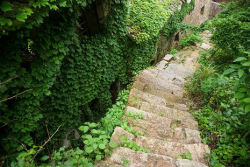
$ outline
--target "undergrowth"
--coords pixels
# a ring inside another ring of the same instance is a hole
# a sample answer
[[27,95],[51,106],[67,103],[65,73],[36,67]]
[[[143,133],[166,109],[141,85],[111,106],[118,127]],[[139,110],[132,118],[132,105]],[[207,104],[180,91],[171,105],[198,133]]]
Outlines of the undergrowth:
[[199,60],[200,66],[186,85],[188,95],[198,104],[199,110],[195,111],[195,117],[198,121],[201,134],[204,143],[209,145],[211,149],[210,160],[210,166],[215,167],[223,167],[227,166],[232,167],[238,167],[249,166],[250,155],[249,153],[250,131],[249,133],[250,123],[250,75],[249,32],[249,18],[249,2],[242,0],[240,1],[230,3],[224,11],[222,11],[220,15],[211,22],[212,26],[211,30],[213,33],[212,40],[215,44],[213,49],[207,52],[202,51]]

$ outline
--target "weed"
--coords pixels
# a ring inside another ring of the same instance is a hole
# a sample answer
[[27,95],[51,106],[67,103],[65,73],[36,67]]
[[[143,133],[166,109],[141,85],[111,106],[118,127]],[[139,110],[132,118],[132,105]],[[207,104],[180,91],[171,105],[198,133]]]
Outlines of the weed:
[[135,151],[141,151],[147,153],[149,153],[147,152],[149,151],[144,148],[137,145],[134,141],[130,140],[129,140],[127,136],[124,136],[120,139],[122,139],[122,142],[119,144],[120,146],[129,148]]
[[142,113],[136,113],[129,111],[127,113],[126,111],[126,116],[131,117],[138,119],[143,119],[143,117]]

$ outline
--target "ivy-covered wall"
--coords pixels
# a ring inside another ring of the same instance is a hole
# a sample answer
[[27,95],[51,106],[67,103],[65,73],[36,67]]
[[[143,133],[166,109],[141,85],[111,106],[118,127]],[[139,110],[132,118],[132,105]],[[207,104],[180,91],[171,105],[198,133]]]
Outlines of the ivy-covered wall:
[[[60,126],[60,130],[49,144],[54,149],[62,145],[64,139],[76,138],[70,132],[86,121],[98,121],[112,104],[112,95],[110,90],[114,85],[118,85],[122,88],[130,82],[132,77],[139,71],[150,65],[156,51],[156,44],[159,39],[159,32],[173,13],[169,9],[170,1],[138,0],[129,1],[125,0],[59,0],[51,1],[47,0],[39,1],[27,0],[14,2],[6,0],[0,3],[0,26],[1,30],[0,39],[0,118],[1,155],[14,154],[33,145],[41,145]],[[101,22],[99,16],[100,8],[99,4],[105,9]],[[175,32],[175,27],[164,31],[168,33]],[[182,17],[177,20],[182,22]],[[74,140],[73,145],[78,142]]]

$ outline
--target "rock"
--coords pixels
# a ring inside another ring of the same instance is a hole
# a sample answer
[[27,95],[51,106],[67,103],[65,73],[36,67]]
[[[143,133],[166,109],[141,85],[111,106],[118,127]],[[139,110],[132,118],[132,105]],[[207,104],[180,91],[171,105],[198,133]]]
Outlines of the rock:
[[212,48],[209,44],[203,43],[199,46],[199,47],[205,50],[208,50]]
[[173,59],[173,55],[169,54],[165,55],[166,56],[162,59],[168,62],[172,60]]
[[112,135],[111,140],[113,142],[117,144],[122,142],[122,139],[121,138],[125,136],[128,137],[129,140],[133,140],[135,137],[134,135],[126,131],[120,127],[116,127]]
[[166,61],[162,61],[160,62],[156,65],[156,69],[161,70],[165,68],[168,62]]

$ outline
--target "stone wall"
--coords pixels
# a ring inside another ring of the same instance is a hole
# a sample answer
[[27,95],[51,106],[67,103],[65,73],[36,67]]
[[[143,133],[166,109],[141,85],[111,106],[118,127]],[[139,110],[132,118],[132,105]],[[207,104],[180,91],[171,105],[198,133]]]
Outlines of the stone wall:
[[211,4],[210,13],[209,14],[209,18],[212,18],[216,16],[222,9],[220,6],[220,4],[216,2],[212,1]]
[[209,0],[195,0],[195,6],[194,10],[187,15],[183,22],[189,24],[196,25],[200,25],[206,21],[208,19],[209,19],[210,10],[211,6],[211,2],[213,1]]
[[[212,7],[212,3],[214,3],[219,4],[210,0],[195,0],[195,8],[184,18],[183,23],[195,25],[200,25],[210,18],[215,16],[220,10],[218,10],[217,6],[213,6],[213,9]],[[182,34],[181,32],[177,32],[171,37],[170,37],[167,39],[163,36],[162,35],[157,45],[158,47],[154,59],[154,64],[160,61],[168,52],[172,47],[175,48],[177,48],[179,44],[179,41],[183,38],[185,34]],[[184,0],[188,3],[190,3],[192,1],[190,0]]]

